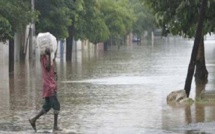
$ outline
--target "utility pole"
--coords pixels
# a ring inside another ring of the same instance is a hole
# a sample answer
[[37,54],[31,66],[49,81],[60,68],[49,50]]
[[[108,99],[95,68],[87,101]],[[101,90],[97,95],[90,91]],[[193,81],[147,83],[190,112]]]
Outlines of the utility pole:
[[[32,17],[30,28],[30,32],[29,30],[30,34],[29,49],[29,60],[32,60],[33,58],[33,54],[35,54],[34,50],[35,52],[34,39],[35,38],[33,38],[35,34],[35,33],[34,18]],[[31,11],[34,12],[34,0],[31,0]]]

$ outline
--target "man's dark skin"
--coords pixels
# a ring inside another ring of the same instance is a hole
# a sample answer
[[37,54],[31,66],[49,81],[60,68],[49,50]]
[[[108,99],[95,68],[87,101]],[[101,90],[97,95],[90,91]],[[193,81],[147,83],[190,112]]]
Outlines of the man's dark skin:
[[[46,48],[45,53],[47,57],[48,62],[47,62],[46,66],[46,70],[49,72],[51,68],[51,55],[50,57],[51,53],[49,48]],[[57,80],[58,77],[56,71],[54,71],[55,76],[55,80]],[[53,59],[53,61],[54,61],[54,60]]]
[[46,65],[46,69],[49,73],[51,66],[51,62],[50,49],[48,48],[46,48],[45,53],[47,57],[48,61]]

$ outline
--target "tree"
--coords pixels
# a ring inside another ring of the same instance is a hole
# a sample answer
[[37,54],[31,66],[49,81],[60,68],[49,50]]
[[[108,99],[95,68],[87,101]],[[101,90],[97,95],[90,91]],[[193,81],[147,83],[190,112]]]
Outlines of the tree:
[[[141,0],[145,3],[144,4],[153,9],[158,25],[162,27],[163,31],[166,33],[171,33],[174,35],[179,35],[190,38],[194,37],[197,26],[201,2],[201,0],[194,0],[196,1],[188,0],[176,1],[172,2],[171,0],[159,1],[161,0],[155,1],[157,0]],[[203,41],[200,41],[199,44],[200,44],[198,49],[199,49],[196,59],[196,68],[195,77],[196,82],[206,83],[207,82],[208,72],[206,68],[205,62],[204,49],[204,40],[203,38],[205,34],[210,33],[214,31],[214,11],[213,7],[215,4],[215,2],[211,0],[207,1],[209,2],[206,13],[207,13],[206,16],[203,27],[202,35],[201,37]]]
[[134,11],[134,13],[137,19],[133,25],[132,32],[139,37],[141,37],[144,33],[146,31],[150,32],[154,30],[156,26],[155,25],[155,20],[153,15],[147,8],[143,7],[142,3],[138,0],[130,0],[130,2]]
[[87,39],[91,42],[95,44],[99,43],[97,42],[102,42],[108,39],[110,32],[109,34],[109,30],[106,24],[105,25],[105,21],[103,18],[101,10],[100,11],[101,6],[99,2],[95,0],[90,0],[92,1],[86,0],[84,0],[83,7],[84,10],[78,12],[79,18],[78,16],[76,28],[75,30],[77,34],[76,34],[75,38],[78,39],[83,39],[81,40]]
[[[75,24],[71,30],[74,33],[70,35],[73,35],[76,40],[79,39],[83,40],[86,39],[95,44],[99,42],[106,42],[107,40],[111,40],[114,36],[117,40],[121,38],[131,31],[135,18],[135,17],[129,4],[127,0],[116,1],[112,0],[99,0],[101,1],[95,0],[83,0],[82,4],[79,1],[79,6],[75,6],[76,8],[70,6],[70,8],[73,12],[75,11],[76,12],[71,15],[71,18],[73,15]],[[75,5],[77,4],[77,1],[75,1]],[[81,6],[83,8],[80,8],[76,9]]]
[[105,23],[107,26],[109,30],[110,34],[108,40],[105,41],[105,44],[111,43],[112,45],[113,40],[118,41],[122,40],[126,35],[132,31],[132,27],[134,22],[135,22],[136,18],[130,4],[128,0],[122,0],[118,1],[110,0],[103,0],[99,1],[100,5],[100,9],[102,13],[102,16],[105,21]]
[[[156,18],[158,24],[162,27],[164,31],[169,32],[175,35],[177,34],[186,37],[190,37],[188,38],[194,37],[197,27],[201,4],[201,0],[194,0],[196,1],[189,0],[175,1],[173,2],[170,0],[161,1],[157,0],[142,0],[147,6],[152,8],[154,11]],[[210,6],[205,9],[207,14],[205,16],[205,21],[204,21],[206,25],[202,25],[201,37],[200,38],[198,48],[198,53],[195,58],[196,74],[195,72],[196,81],[199,82],[207,82],[207,78],[208,74],[205,64],[204,47],[204,41],[203,37],[206,33],[215,31],[213,27],[214,25],[213,21],[212,23],[214,12],[215,14],[214,9]],[[215,3],[211,0],[209,0],[210,5],[214,5]]]
[[14,33],[21,30],[30,22],[32,17],[33,17],[33,13],[31,11],[30,5],[29,1],[25,0],[13,1],[15,0],[0,0],[0,25],[0,41],[4,41],[9,39],[13,39]]
[[14,70],[14,35],[15,33],[23,30],[30,21],[31,23],[31,19],[34,15],[35,14],[31,11],[30,2],[27,0],[18,0],[20,1],[12,0],[0,0],[0,41],[4,41],[9,40],[9,72],[13,72]]
[[207,0],[202,0],[202,2],[200,12],[198,23],[198,24],[195,36],[194,44],[191,56],[190,62],[189,64],[187,76],[184,89],[185,89],[187,96],[189,97],[191,87],[192,79],[195,68],[195,64],[198,51],[199,43],[200,42],[202,42],[203,38],[201,38],[202,36],[203,22],[204,22],[206,7],[207,9]]
[[12,32],[11,34],[12,31],[10,23],[5,17],[1,16],[0,17],[0,39],[1,41],[5,41],[10,38],[12,37]]
[[66,61],[71,61],[72,55],[72,50],[73,42],[75,34],[75,27],[77,19],[79,16],[77,12],[82,11],[83,9],[83,0],[77,0],[79,1],[73,0],[66,0],[65,2],[67,6],[67,7],[69,10],[69,16],[68,16],[72,21],[71,25],[69,25],[68,29],[69,35],[67,39],[66,40]]
[[[70,5],[72,1],[73,4],[73,0],[44,0],[36,0],[35,7],[35,9],[39,11],[40,12],[39,19],[36,23],[36,31],[37,33],[42,32],[49,32],[53,34],[57,39],[57,40],[66,38],[71,37],[71,26],[73,25],[74,21],[71,17],[72,12],[71,14]],[[70,42],[67,42],[66,45],[67,45],[66,49],[66,59],[68,56],[68,52],[70,52],[71,51],[70,46]]]
[[61,39],[65,38],[69,36],[68,31],[68,26],[70,26],[72,21],[70,17],[69,18],[69,13],[70,11],[66,4],[64,0],[36,0],[35,3],[35,10],[39,11],[39,14],[38,21],[36,21],[36,33],[43,32],[49,32],[53,34],[57,39]]

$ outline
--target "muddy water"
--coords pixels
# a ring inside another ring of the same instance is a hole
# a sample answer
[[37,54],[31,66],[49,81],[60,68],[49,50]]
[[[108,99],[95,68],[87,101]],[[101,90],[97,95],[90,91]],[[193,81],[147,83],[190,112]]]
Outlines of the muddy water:
[[[215,132],[215,104],[211,103],[207,104],[197,103],[187,106],[179,106],[181,105],[170,106],[166,104],[166,95],[172,91],[183,88],[193,43],[192,41],[179,39],[156,39],[154,43],[145,42],[141,45],[135,44],[118,48],[112,47],[107,52],[99,51],[79,51],[73,55],[73,59],[71,63],[65,63],[63,60],[57,59],[57,71],[59,76],[58,85],[58,96],[61,103],[61,112],[59,122],[61,127],[73,133],[92,134],[127,134],[144,133],[148,134],[183,133],[211,133]],[[16,64],[15,69],[15,73],[10,75],[5,74],[1,79],[0,109],[0,133],[31,133],[33,132],[28,122],[28,118],[32,117],[41,107],[42,102],[41,95],[41,75],[39,62],[29,63],[25,63]],[[206,41],[206,58],[207,68],[209,72],[209,83],[205,86],[192,84],[191,98],[196,99],[200,93],[204,89],[209,92],[215,91],[215,71],[215,62],[214,58],[215,54],[215,47],[213,41]],[[40,118],[37,123],[38,130],[50,130],[53,125],[53,121],[52,110],[48,114]],[[0,67],[5,69],[7,72],[7,67]]]

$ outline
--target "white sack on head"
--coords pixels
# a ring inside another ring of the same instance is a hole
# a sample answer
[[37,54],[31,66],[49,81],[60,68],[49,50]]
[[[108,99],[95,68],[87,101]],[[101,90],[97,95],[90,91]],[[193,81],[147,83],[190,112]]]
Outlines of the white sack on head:
[[51,59],[54,59],[54,53],[56,52],[57,48],[57,42],[56,37],[51,34],[52,33],[47,32],[45,33],[39,33],[36,40],[37,44],[39,48],[39,51],[41,55],[44,54],[45,54],[45,49],[48,48],[50,49],[51,53]]

